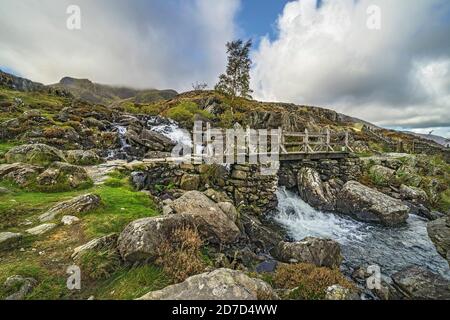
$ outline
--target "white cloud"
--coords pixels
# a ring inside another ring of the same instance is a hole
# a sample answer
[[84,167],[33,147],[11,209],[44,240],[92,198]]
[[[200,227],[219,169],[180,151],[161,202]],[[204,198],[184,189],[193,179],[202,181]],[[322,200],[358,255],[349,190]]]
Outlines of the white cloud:
[[[203,81],[213,85],[226,62],[225,43],[233,38],[235,33],[234,17],[239,7],[239,0],[194,0],[190,1],[176,0],[171,1],[159,0],[150,1],[136,0],[132,2],[117,0],[30,0],[24,1],[2,0],[0,14],[0,66],[6,66],[35,81],[46,83],[57,82],[62,76],[70,76],[88,78],[103,83],[124,84],[139,87],[173,88],[179,90],[189,89],[192,82]],[[66,10],[69,4],[75,4],[81,7],[82,21],[82,28],[79,32],[66,29]]]
[[[263,100],[284,101],[324,106],[386,126],[424,127],[450,126],[450,20],[444,15],[450,13],[450,3],[445,0],[421,0],[403,1],[381,0],[324,0],[318,9],[315,0],[299,0],[287,4],[278,21],[279,36],[274,41],[264,38],[254,55],[253,85],[256,97]],[[377,5],[381,10],[381,31],[367,29],[367,7]]]

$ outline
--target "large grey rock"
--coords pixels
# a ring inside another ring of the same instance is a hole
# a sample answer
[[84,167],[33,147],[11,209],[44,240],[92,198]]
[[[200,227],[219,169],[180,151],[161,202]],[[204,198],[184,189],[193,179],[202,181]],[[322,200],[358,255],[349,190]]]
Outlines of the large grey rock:
[[428,202],[428,197],[425,191],[419,188],[411,187],[405,185],[401,185],[400,190],[401,199],[411,201],[416,204],[421,204],[426,205]]
[[203,193],[196,191],[189,191],[179,198],[169,204],[174,213],[191,215],[196,223],[198,230],[205,240],[214,243],[219,243],[223,244],[232,243],[237,239],[240,234],[240,231],[231,217],[234,215],[234,211],[230,208],[226,208],[228,212],[224,212],[221,208],[221,206],[210,199]]
[[365,186],[355,181],[348,181],[339,193],[337,197],[336,207],[339,212],[351,215],[360,220],[370,222],[381,223],[388,226],[393,226],[403,223],[407,220],[410,209],[400,201],[390,197],[382,193]]
[[17,246],[22,238],[22,235],[18,233],[6,232],[0,232],[0,250],[8,250],[13,248]]
[[101,203],[101,199],[98,195],[92,194],[85,194],[66,201],[58,203],[43,214],[38,217],[41,222],[46,222],[54,219],[60,215],[75,215],[93,210],[99,207]]
[[319,173],[315,170],[311,168],[302,168],[298,173],[297,182],[299,194],[302,199],[312,206],[319,209],[327,210],[331,210],[334,208],[335,196],[330,188],[324,186],[324,184],[321,179]]
[[175,215],[167,215],[159,217],[144,218],[134,221],[127,225],[120,235],[117,242],[119,252],[124,260],[128,262],[143,262],[155,260],[158,256],[158,248],[164,241],[169,240],[173,231],[178,228],[188,226],[194,226],[192,216],[184,214],[177,214]]
[[319,267],[328,267],[332,268],[339,267],[343,259],[341,254],[341,250],[339,244],[332,240],[309,237],[297,242],[280,242],[274,251],[275,257],[279,260],[283,262],[308,263],[313,264]]
[[14,163],[19,162],[45,166],[50,164],[56,161],[65,161],[63,153],[59,150],[53,147],[43,144],[29,144],[15,147],[11,149],[5,154],[5,158],[8,163]]
[[27,233],[33,235],[42,235],[54,229],[57,225],[53,223],[46,223],[26,230]]
[[392,278],[394,287],[407,299],[416,300],[450,300],[450,281],[441,276],[424,269],[416,267],[409,267],[393,275]]
[[437,249],[438,253],[446,259],[450,266],[450,217],[445,217],[429,222],[427,226],[428,235],[433,242]]
[[278,296],[275,294],[270,285],[259,279],[250,278],[242,272],[228,269],[218,269],[211,272],[201,274],[190,277],[181,283],[170,286],[158,291],[153,291],[143,296],[138,300],[259,300],[278,299]]
[[32,165],[24,163],[16,163],[12,164],[8,164],[0,165],[0,178],[4,179],[9,180],[22,187],[26,186],[33,182],[38,174],[43,171],[42,167]]

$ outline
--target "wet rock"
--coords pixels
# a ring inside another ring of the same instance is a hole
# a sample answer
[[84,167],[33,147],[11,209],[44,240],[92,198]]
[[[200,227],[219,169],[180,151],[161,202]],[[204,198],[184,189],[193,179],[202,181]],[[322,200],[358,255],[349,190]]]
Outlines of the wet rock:
[[66,158],[68,163],[75,165],[87,166],[88,165],[94,165],[98,164],[102,162],[102,160],[94,151],[86,150],[71,150],[66,152]]
[[7,289],[19,288],[19,290],[5,298],[5,300],[24,300],[26,296],[27,295],[32,292],[33,288],[37,285],[37,281],[35,279],[31,278],[25,278],[19,275],[15,275],[10,277],[5,281],[4,286]]
[[38,176],[36,181],[38,189],[45,191],[63,191],[85,187],[91,185],[92,181],[84,168],[66,163],[59,162],[55,162],[47,169]]
[[270,250],[278,244],[282,239],[282,238],[279,232],[277,232],[268,226],[263,223],[259,218],[253,215],[246,214],[242,214],[240,220],[242,224],[242,227],[250,242],[262,251],[266,251]]
[[270,273],[275,272],[276,269],[278,265],[278,262],[275,260],[266,260],[268,261],[264,261],[257,265],[255,269],[257,273]]
[[15,163],[11,164],[0,165],[0,178],[12,181],[16,184],[21,187],[25,187],[30,184],[35,180],[37,175],[45,169],[41,167],[23,163]]
[[362,221],[380,223],[389,226],[397,225],[403,223],[407,220],[409,212],[409,208],[400,201],[390,197],[382,193],[365,186],[355,181],[349,181],[344,186],[337,196],[337,210],[342,213],[351,215]]
[[444,217],[438,219],[434,221],[429,222],[427,226],[428,235],[436,247],[439,254],[447,260],[450,266],[450,217]]
[[279,299],[273,290],[270,285],[258,279],[254,279],[249,277],[242,272],[228,269],[218,269],[211,272],[201,274],[188,278],[182,283],[170,286],[158,291],[151,292],[138,299],[141,300],[255,300],[262,299],[260,300]]
[[274,250],[274,255],[279,261],[290,263],[306,263],[313,264],[319,267],[327,267],[332,268],[339,267],[343,259],[341,254],[341,250],[339,244],[332,240],[309,237],[297,242],[280,242]]
[[0,232],[0,251],[3,250],[9,250],[14,248],[17,247],[20,242],[22,238],[22,235],[18,233],[6,232]]
[[392,278],[394,287],[403,295],[405,299],[414,300],[450,300],[450,281],[442,277],[427,270],[416,267],[409,267],[393,275]]
[[25,230],[28,234],[35,235],[42,235],[52,230],[57,227],[57,225],[53,223],[45,223],[47,224],[43,224],[30,229]]
[[65,161],[63,153],[59,150],[53,147],[43,144],[29,144],[15,147],[11,149],[5,154],[5,158],[8,163],[15,163],[19,162],[32,164],[46,166],[56,161]]
[[334,207],[335,197],[331,189],[325,188],[323,183],[318,172],[311,168],[302,168],[298,173],[298,177],[297,182],[299,194],[302,199],[312,206],[319,209],[328,210],[332,210]]
[[180,186],[181,189],[188,191],[198,190],[200,183],[200,178],[198,175],[188,174],[184,174],[181,179]]
[[39,220],[42,222],[46,222],[54,219],[60,215],[75,215],[93,210],[99,207],[101,203],[101,199],[98,195],[92,194],[86,194],[74,198],[67,201],[61,202],[57,204],[51,208],[45,213],[39,216]]

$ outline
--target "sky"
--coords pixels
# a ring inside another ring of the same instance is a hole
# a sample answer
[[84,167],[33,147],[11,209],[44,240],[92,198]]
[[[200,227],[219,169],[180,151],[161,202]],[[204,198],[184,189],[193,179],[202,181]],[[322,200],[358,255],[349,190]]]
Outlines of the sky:
[[[226,67],[225,42],[239,38],[253,38],[251,81],[254,97],[259,100],[288,102],[326,107],[385,127],[437,134],[450,138],[450,25],[450,0],[320,0],[232,0],[0,0],[0,69],[46,84],[58,82],[64,76],[87,78],[100,83],[127,85],[138,88],[172,88],[181,91],[190,90],[193,82],[206,82],[212,87]],[[81,10],[81,30],[69,30],[66,26],[68,5],[78,5]]]

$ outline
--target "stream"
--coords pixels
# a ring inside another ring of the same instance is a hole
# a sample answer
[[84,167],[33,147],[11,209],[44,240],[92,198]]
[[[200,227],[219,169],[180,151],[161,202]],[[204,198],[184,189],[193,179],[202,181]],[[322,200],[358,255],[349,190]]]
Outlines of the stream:
[[278,212],[274,219],[286,229],[290,238],[296,241],[301,240],[308,236],[333,239],[341,245],[344,260],[343,265],[344,269],[351,270],[361,266],[380,265],[382,273],[390,275],[406,267],[413,266],[424,267],[435,273],[439,273],[450,280],[450,270],[446,260],[439,255],[428,236],[426,228],[427,221],[415,215],[411,215],[404,226],[392,228],[357,221],[349,217],[332,213],[321,212],[314,209],[306,203],[296,194],[281,188],[276,192],[279,203]]

